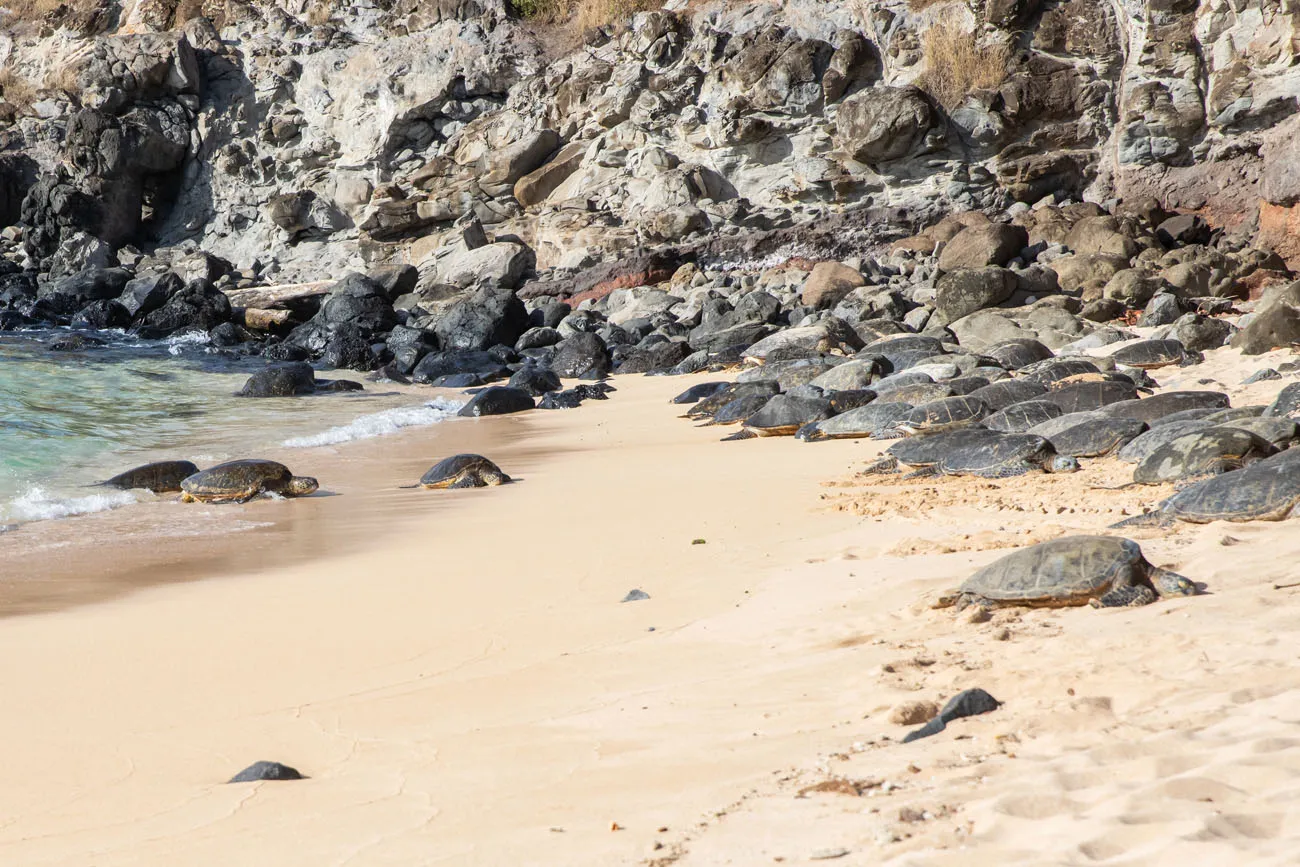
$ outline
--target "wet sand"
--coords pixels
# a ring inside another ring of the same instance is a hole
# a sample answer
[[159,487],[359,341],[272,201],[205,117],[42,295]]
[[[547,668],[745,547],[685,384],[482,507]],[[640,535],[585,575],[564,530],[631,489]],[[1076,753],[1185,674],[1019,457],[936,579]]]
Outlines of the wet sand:
[[[1166,492],[1095,492],[1118,473],[1100,461],[1079,474],[996,481],[869,479],[854,474],[882,445],[858,440],[808,444],[785,438],[717,444],[726,429],[692,427],[666,399],[698,379],[619,378],[617,395],[577,410],[453,423],[328,450],[295,450],[295,462],[340,496],[224,508],[218,518],[275,525],[215,538],[180,538],[167,576],[213,579],[156,585],[158,568],[134,541],[102,561],[121,581],[62,600],[117,599],[0,620],[0,689],[12,711],[0,716],[9,782],[0,791],[0,858],[7,864],[804,864],[1194,864],[1293,863],[1300,775],[1299,589],[1287,589],[1300,548],[1293,524],[1212,525],[1133,533],[1151,559],[1205,583],[1210,594],[1137,609],[1001,612],[982,624],[931,606],[936,597],[1008,547],[1068,532],[1094,532]],[[890,711],[907,700],[937,701],[979,685],[1005,705],[906,747]],[[497,459],[520,483],[492,490],[398,491],[442,455],[472,447]],[[1245,374],[1288,356],[1241,360],[1225,349],[1201,366],[1154,374],[1171,388],[1215,377],[1244,405],[1284,383],[1236,388]],[[222,785],[223,780],[257,759],[285,761],[311,777],[304,782]],[[619,603],[635,587],[651,599]]]

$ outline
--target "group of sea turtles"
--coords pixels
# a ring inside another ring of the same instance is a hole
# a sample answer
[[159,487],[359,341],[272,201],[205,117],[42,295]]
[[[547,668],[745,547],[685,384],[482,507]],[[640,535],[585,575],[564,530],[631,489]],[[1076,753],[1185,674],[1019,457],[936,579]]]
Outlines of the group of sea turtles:
[[[295,475],[283,463],[262,459],[242,459],[223,463],[202,471],[190,461],[165,461],[152,463],[131,469],[98,484],[123,490],[142,489],[157,493],[181,493],[182,502],[245,503],[260,496],[302,497],[317,492],[319,485],[316,478]],[[436,488],[468,488],[501,485],[512,481],[496,464],[481,455],[458,454],[438,462],[413,487]]]

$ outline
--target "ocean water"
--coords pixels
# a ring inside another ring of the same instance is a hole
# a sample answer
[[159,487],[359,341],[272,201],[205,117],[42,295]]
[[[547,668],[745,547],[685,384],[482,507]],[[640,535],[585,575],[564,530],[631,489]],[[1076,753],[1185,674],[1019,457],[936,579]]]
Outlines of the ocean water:
[[262,448],[283,455],[285,449],[337,444],[366,437],[386,435],[411,426],[435,424],[452,416],[463,403],[441,398],[429,400],[366,382],[364,391],[297,398],[249,400],[232,396],[249,374],[264,364],[258,359],[233,360],[196,339],[144,342],[122,334],[98,333],[109,344],[73,353],[52,353],[46,346],[58,332],[0,334],[0,526],[57,518],[123,506],[152,496],[147,493],[85,487],[136,465],[160,459],[189,459],[202,466],[237,457],[255,457]]

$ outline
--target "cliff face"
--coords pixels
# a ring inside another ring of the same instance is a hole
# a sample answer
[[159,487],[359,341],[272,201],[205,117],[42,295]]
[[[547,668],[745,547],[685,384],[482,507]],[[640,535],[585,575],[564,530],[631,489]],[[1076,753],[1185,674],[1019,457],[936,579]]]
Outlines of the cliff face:
[[[27,255],[60,273],[110,259],[121,245],[202,248],[270,281],[309,280],[383,262],[411,262],[431,281],[456,282],[449,270],[591,264],[646,245],[823,225],[831,213],[870,206],[924,225],[953,210],[1005,208],[1044,199],[1158,199],[1294,258],[1300,184],[1292,170],[1300,73],[1295,69],[1296,12],[1280,3],[975,0],[963,2],[713,3],[645,13],[585,35],[583,45],[549,63],[533,27],[511,16],[500,0],[342,4],[287,2],[176,4],[167,0],[129,2],[78,15],[63,6],[43,19],[1,18],[0,223],[23,219]],[[502,243],[482,247],[463,236],[474,217]]]

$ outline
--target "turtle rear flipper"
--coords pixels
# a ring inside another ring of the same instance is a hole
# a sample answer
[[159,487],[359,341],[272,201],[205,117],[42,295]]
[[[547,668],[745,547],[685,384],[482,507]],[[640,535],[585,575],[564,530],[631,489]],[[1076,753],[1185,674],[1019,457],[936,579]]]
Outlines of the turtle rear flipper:
[[1146,527],[1162,527],[1169,526],[1173,521],[1161,510],[1156,510],[1125,519],[1110,525],[1109,529],[1141,528]]
[[1152,589],[1143,585],[1125,585],[1111,590],[1091,602],[1092,606],[1097,608],[1114,607],[1135,607],[1152,603],[1156,600],[1156,595]]

